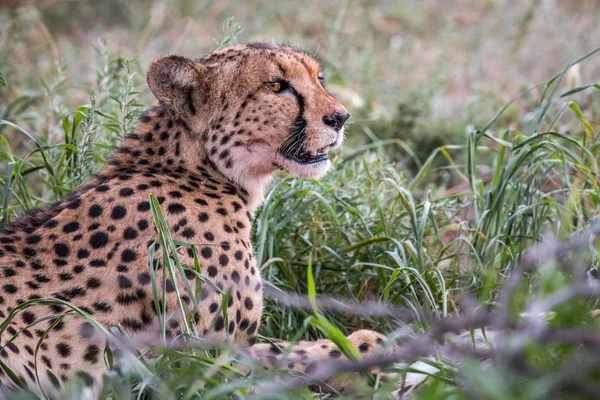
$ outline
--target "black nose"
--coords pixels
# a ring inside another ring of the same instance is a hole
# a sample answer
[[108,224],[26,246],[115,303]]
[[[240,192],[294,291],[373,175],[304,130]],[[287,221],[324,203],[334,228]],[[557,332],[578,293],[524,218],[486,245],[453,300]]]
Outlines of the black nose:
[[328,126],[332,127],[335,131],[339,131],[341,129],[345,122],[350,116],[349,112],[336,112],[329,116],[323,116],[322,119],[324,123]]

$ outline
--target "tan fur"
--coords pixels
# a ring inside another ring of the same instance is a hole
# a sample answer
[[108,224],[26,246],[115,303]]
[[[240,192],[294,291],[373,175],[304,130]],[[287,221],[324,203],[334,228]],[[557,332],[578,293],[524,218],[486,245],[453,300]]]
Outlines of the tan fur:
[[[199,302],[202,319],[197,320],[199,333],[224,336],[227,330],[234,341],[245,342],[257,334],[262,310],[262,283],[252,248],[250,234],[253,213],[263,200],[265,188],[274,172],[282,168],[302,177],[321,177],[329,167],[329,160],[306,165],[285,157],[281,150],[300,120],[304,127],[290,147],[297,154],[315,151],[330,144],[335,148],[343,142],[343,129],[336,130],[325,124],[323,118],[336,113],[347,116],[346,110],[326,92],[319,80],[320,66],[313,58],[291,48],[256,44],[219,50],[198,61],[169,55],[152,63],[148,72],[148,85],[162,104],[141,116],[134,134],[127,137],[102,171],[88,184],[57,204],[35,212],[0,231],[0,317],[5,318],[18,303],[36,298],[61,298],[89,312],[104,326],[121,326],[130,332],[152,328],[156,323],[149,276],[148,247],[157,237],[148,202],[150,193],[158,197],[174,239],[198,244],[202,273],[225,291],[232,289],[232,300],[229,306],[230,325],[225,327],[221,315],[221,293],[205,286]],[[81,318],[67,316],[45,338],[37,356],[37,371],[41,385],[57,389],[80,370],[97,380],[104,367],[102,337]],[[16,372],[27,385],[35,386],[33,353],[40,338],[52,322],[44,321],[26,329],[27,325],[47,316],[67,311],[66,307],[34,306],[19,314],[2,334],[1,360]],[[310,348],[313,355],[328,356],[333,349],[331,342],[301,343],[299,349]],[[274,78],[285,80],[294,90],[276,94],[264,84]],[[381,335],[361,332],[350,338],[356,346],[376,340]],[[172,315],[178,310],[176,295],[168,285],[166,303]],[[182,251],[181,262],[192,265],[192,255]],[[169,324],[169,333],[176,336],[180,330],[175,322]],[[301,370],[307,365],[299,360],[292,369]],[[193,288],[195,281],[190,273],[189,281]]]

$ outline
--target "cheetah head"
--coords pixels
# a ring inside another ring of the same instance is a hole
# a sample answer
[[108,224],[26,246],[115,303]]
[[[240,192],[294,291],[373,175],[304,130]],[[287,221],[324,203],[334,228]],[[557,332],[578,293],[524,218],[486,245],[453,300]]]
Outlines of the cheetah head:
[[200,59],[195,60],[173,55],[158,59],[150,65],[147,76],[149,87],[158,100],[187,122],[194,136],[202,145],[206,154],[222,173],[239,182],[250,181],[283,169],[292,174],[305,178],[321,178],[331,166],[328,153],[343,144],[344,124],[349,117],[347,110],[328,93],[324,86],[325,80],[321,66],[314,58],[301,51],[290,47],[261,44],[247,44],[216,51]]

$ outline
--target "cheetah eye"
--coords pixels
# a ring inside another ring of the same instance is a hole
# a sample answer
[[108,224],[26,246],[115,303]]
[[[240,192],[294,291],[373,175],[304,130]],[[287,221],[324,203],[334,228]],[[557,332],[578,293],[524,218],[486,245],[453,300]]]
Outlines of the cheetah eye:
[[279,93],[283,91],[287,87],[285,82],[280,80],[275,80],[268,82],[264,83],[269,89],[275,93]]

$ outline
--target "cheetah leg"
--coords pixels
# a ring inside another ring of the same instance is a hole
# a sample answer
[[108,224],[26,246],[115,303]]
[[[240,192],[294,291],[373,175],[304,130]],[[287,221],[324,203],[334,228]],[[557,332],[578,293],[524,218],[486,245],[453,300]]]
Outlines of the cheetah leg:
[[[277,368],[304,373],[310,375],[315,372],[320,362],[327,361],[342,360],[347,359],[333,342],[327,339],[322,339],[315,341],[301,341],[289,349],[289,344],[285,342],[269,343],[259,343],[252,346],[251,351],[252,356],[262,366],[269,369]],[[387,340],[386,336],[370,330],[359,330],[346,337],[353,347],[357,349],[363,359],[368,359],[382,353],[384,344]],[[356,378],[352,373],[345,376],[335,377],[323,383],[341,392],[346,391]]]

